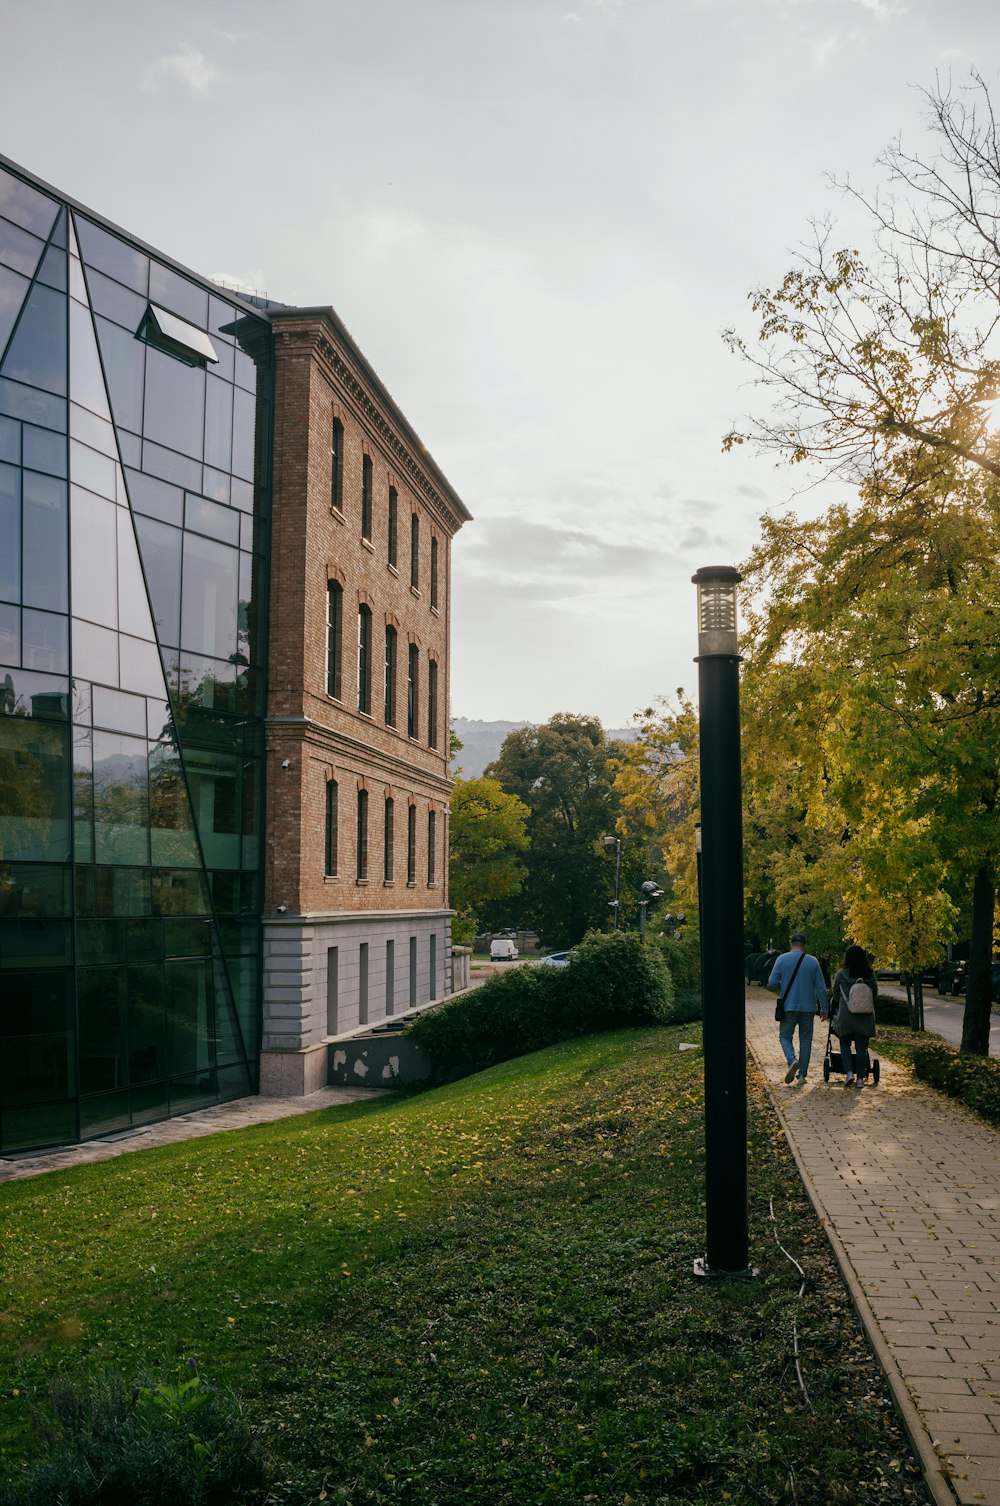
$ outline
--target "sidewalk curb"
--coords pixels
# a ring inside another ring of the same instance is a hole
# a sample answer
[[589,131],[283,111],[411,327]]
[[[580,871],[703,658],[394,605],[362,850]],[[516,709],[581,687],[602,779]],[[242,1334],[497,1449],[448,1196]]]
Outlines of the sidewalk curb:
[[765,1068],[748,1039],[747,1046],[782,1128],[784,1136],[798,1168],[801,1179],[833,1250],[853,1304],[869,1342],[887,1378],[896,1409],[923,1469],[925,1482],[936,1506],[957,1506],[958,1498],[943,1470],[929,1434],[862,1289],[848,1254],[822,1207],[820,1196],[798,1151],[778,1097],[767,1077]]

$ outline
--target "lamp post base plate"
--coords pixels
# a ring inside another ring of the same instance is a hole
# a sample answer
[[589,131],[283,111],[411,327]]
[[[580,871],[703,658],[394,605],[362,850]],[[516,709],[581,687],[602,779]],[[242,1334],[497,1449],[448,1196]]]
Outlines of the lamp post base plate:
[[699,1257],[694,1260],[693,1273],[698,1279],[715,1280],[750,1280],[759,1277],[759,1268],[751,1266],[738,1270],[724,1270],[710,1267],[706,1257]]

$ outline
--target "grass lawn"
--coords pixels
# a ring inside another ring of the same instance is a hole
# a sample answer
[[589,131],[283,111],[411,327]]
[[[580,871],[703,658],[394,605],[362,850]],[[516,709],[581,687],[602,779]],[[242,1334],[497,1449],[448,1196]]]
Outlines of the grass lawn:
[[[695,1025],[574,1040],[428,1094],[364,1104],[144,1152],[0,1187],[0,1339],[3,1349],[0,1443],[8,1469],[25,1454],[30,1405],[57,1371],[82,1374],[100,1367],[128,1378],[147,1366],[167,1378],[194,1357],[210,1379],[231,1383],[251,1401],[274,1461],[272,1503],[334,1502],[472,1506],[620,1506],[694,1502],[901,1503],[928,1499],[772,1112],[758,1087],[751,1088],[751,1245],[758,1281],[712,1285],[692,1279],[692,1260],[703,1252],[701,1054]],[[795,1377],[792,1325],[796,1327],[807,1397]],[[775,1239],[805,1268],[809,1285],[800,1300],[801,1278]]]

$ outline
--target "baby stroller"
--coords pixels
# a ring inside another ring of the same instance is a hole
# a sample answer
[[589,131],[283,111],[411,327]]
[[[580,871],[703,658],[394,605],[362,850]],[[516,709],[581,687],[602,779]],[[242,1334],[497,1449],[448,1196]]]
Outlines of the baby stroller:
[[[836,1050],[833,1044],[835,1033],[833,1025],[834,1014],[832,1010],[829,1019],[827,1040],[823,1063],[823,1076],[824,1082],[828,1082],[832,1073],[844,1074],[844,1070],[842,1054],[839,1048],[839,1036]],[[878,1085],[880,1078],[880,1063],[878,1058],[869,1053],[870,1068],[869,1077],[872,1083]]]

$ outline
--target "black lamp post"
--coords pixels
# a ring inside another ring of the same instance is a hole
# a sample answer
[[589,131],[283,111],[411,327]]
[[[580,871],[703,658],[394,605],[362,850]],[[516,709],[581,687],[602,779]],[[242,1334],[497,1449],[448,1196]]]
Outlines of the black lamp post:
[[703,1040],[704,1044],[706,1172],[706,1255],[695,1262],[695,1273],[704,1276],[747,1276],[753,1273],[749,1267],[743,923],[742,796],[739,707],[739,663],[736,588],[742,577],[733,566],[702,567],[692,579],[698,589],[698,657],[700,734]]
[[603,837],[603,844],[607,849],[614,845],[616,852],[615,877],[615,897],[611,906],[614,912],[614,930],[619,929],[620,897],[621,838],[607,835]]

